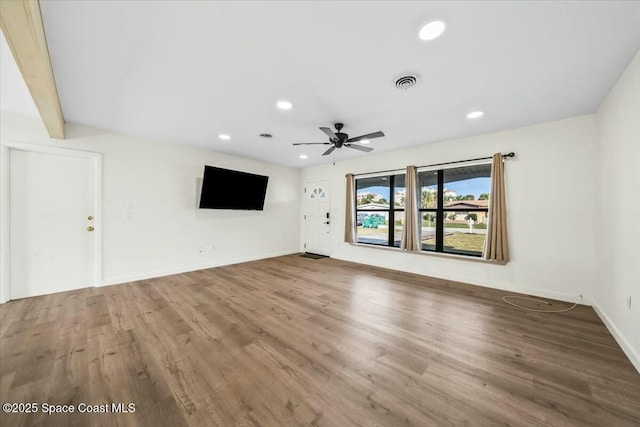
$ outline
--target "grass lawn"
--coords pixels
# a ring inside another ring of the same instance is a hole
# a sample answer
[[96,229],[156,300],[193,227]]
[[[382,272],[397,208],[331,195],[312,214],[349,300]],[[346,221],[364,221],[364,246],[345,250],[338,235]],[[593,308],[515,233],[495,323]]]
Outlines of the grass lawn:
[[361,236],[382,235],[387,235],[388,231],[388,227],[384,226],[384,227],[381,226],[376,229],[374,228],[365,228],[361,226],[357,226],[357,234]]
[[[444,239],[444,250],[447,252],[476,252],[481,253],[484,245],[485,235],[477,234],[459,233],[455,233],[450,235],[446,235]],[[435,246],[435,238],[427,240],[423,240],[423,245],[430,245]]]

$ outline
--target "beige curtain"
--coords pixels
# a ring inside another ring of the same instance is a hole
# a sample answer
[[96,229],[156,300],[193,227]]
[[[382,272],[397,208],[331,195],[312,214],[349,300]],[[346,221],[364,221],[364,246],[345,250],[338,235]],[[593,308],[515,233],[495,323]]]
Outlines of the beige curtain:
[[501,153],[497,153],[493,155],[491,175],[491,185],[488,216],[488,227],[484,250],[484,258],[492,261],[509,262],[508,234],[507,233],[507,219],[504,178],[504,167],[503,158]]
[[402,232],[401,249],[408,251],[421,251],[421,246],[420,238],[421,232],[418,218],[419,214],[418,209],[418,181],[417,170],[415,166],[407,166],[405,184],[406,188],[405,195],[404,227]]
[[345,218],[345,242],[350,243],[355,243],[356,239],[355,238],[355,179],[353,174],[346,174],[346,195]]

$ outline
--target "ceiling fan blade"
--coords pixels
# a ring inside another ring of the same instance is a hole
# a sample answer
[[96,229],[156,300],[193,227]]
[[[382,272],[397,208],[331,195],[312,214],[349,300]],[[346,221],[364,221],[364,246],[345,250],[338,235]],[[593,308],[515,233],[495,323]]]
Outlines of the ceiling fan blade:
[[323,156],[328,155],[333,152],[336,148],[337,147],[333,146],[330,148],[322,154]]
[[332,141],[337,141],[338,139],[337,135],[329,128],[327,127],[320,127],[319,129],[325,133]]
[[384,137],[385,135],[383,132],[379,131],[377,132],[372,133],[364,135],[363,135],[356,137],[350,138],[345,142],[354,142],[367,139],[371,139],[380,137]]
[[291,145],[330,145],[333,143],[327,142],[322,142],[318,143],[294,143]]
[[349,144],[350,145],[345,145],[346,147],[358,150],[360,151],[369,152],[373,150],[373,148],[367,147],[361,145],[357,145]]

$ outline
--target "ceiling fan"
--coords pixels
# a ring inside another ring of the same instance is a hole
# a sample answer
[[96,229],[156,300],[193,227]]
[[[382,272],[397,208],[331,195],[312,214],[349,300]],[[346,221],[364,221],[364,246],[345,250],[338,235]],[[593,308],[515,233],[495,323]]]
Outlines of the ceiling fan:
[[373,150],[373,148],[352,144],[356,142],[385,136],[383,132],[379,131],[357,137],[349,138],[349,135],[341,132],[344,125],[343,123],[335,123],[335,128],[338,132],[334,133],[329,127],[320,127],[319,129],[329,137],[329,142],[309,143],[293,143],[293,145],[332,145],[329,149],[322,154],[323,156],[332,153],[337,148],[345,147],[355,149],[360,151],[369,152]]

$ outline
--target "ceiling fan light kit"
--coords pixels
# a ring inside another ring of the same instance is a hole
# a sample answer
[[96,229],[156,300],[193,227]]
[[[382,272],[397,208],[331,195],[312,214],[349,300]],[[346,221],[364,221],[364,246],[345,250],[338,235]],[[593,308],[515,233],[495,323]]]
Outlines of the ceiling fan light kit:
[[373,148],[363,146],[358,144],[354,144],[355,142],[364,141],[368,141],[374,138],[384,137],[386,135],[383,132],[379,131],[351,138],[350,139],[348,134],[341,132],[344,126],[344,123],[335,123],[334,126],[337,132],[334,132],[331,128],[325,127],[318,128],[329,137],[329,142],[307,143],[295,143],[292,145],[331,145],[322,155],[325,156],[331,154],[335,150],[343,147],[350,148],[360,151],[369,152],[373,150]]

